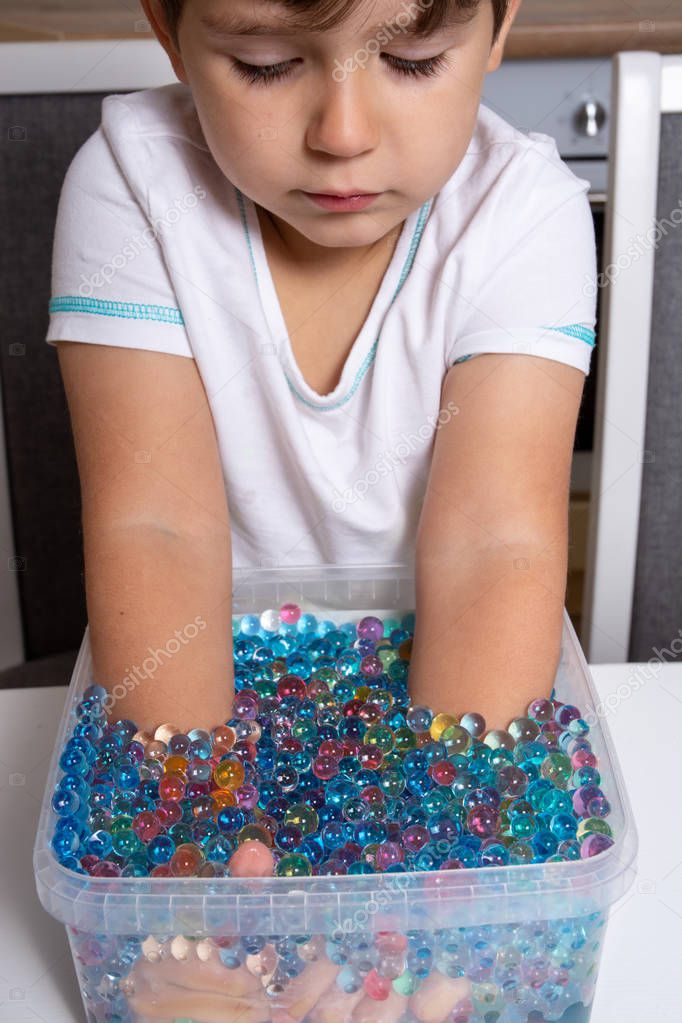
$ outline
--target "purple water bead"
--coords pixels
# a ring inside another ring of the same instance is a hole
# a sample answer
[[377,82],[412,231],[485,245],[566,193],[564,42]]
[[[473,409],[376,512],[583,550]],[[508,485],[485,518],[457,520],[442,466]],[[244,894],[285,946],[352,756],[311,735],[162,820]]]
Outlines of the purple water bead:
[[369,639],[376,643],[383,638],[384,630],[384,626],[382,620],[373,616],[366,616],[361,619],[357,626],[357,633],[360,638],[365,639]]
[[580,846],[580,854],[581,858],[588,858],[597,855],[609,848],[614,844],[613,839],[606,835],[599,833],[589,833],[582,842]]

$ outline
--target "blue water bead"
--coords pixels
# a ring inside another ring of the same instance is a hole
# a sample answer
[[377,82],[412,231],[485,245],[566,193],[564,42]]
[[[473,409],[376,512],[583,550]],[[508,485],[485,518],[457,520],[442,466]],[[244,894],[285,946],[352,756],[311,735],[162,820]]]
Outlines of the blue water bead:
[[[252,614],[246,614],[240,617],[233,618],[233,635],[255,636],[259,635],[261,628],[260,618],[256,615]],[[234,630],[235,621],[238,627],[236,633]]]
[[82,699],[85,701],[95,701],[99,703],[103,703],[108,695],[108,691],[102,686],[98,684],[92,684],[84,690]]
[[432,778],[425,772],[415,772],[407,776],[406,781],[406,788],[411,792],[417,795],[422,796],[426,794],[435,784]]
[[[241,638],[236,638],[233,643],[233,658],[238,663],[247,663],[251,658],[258,644],[253,639],[243,637]],[[255,620],[258,621],[255,615]]]
[[331,632],[335,631],[336,627],[335,623],[329,619],[323,619],[318,621],[317,630],[317,635],[321,637],[326,637]]
[[533,848],[536,858],[541,862],[556,852],[558,845],[558,841],[554,834],[547,829],[543,829],[536,832],[530,840],[531,847]]
[[564,790],[552,789],[543,793],[539,799],[539,806],[541,811],[550,815],[561,814],[570,814],[573,810],[573,801],[570,793]]
[[599,787],[601,782],[601,777],[599,772],[596,768],[589,766],[584,766],[575,771],[571,779],[569,788],[573,789],[593,785]]
[[409,636],[414,633],[416,622],[416,613],[411,611],[406,613],[401,619],[401,628],[407,631]]
[[55,831],[51,841],[52,849],[60,860],[76,852],[79,848],[80,842],[78,832],[72,827],[65,827]]
[[151,862],[155,865],[163,864],[170,860],[176,848],[175,843],[169,836],[161,834],[152,839],[147,846],[147,854]]
[[318,624],[318,620],[316,615],[311,613],[302,613],[297,622],[297,632],[303,636],[314,636],[317,630]]
[[322,862],[326,855],[325,846],[320,834],[315,833],[305,837],[301,843],[297,851],[308,858],[313,866],[317,866]]
[[406,727],[406,714],[404,709],[398,705],[394,704],[392,707],[388,708],[384,715],[383,722],[386,725],[394,731],[402,727]]
[[61,777],[57,787],[59,791],[71,791],[76,793],[79,797],[81,801],[86,801],[90,798],[91,787],[82,775],[74,774],[66,774]]
[[65,773],[85,775],[88,771],[90,766],[87,758],[80,750],[66,748],[62,753],[59,760],[59,766]]
[[366,820],[368,821],[359,821],[352,825],[354,829],[354,840],[363,847],[369,844],[380,843],[386,839],[386,827],[378,821]]
[[111,834],[107,831],[103,829],[99,829],[91,834],[86,845],[86,853],[97,856],[101,859],[106,859],[113,848],[113,843]]
[[361,974],[353,966],[346,964],[341,967],[337,974],[335,982],[338,988],[346,994],[353,994],[360,991],[363,985],[363,979]]
[[81,799],[76,791],[69,789],[57,789],[52,798],[51,804],[54,812],[61,817],[65,817],[74,816],[81,806]]
[[427,758],[421,750],[411,750],[405,754],[403,761],[403,766],[406,774],[411,774],[417,772],[422,772],[426,771],[428,764]]
[[540,810],[542,805],[542,801],[546,793],[550,792],[554,790],[552,783],[547,779],[538,778],[532,781],[529,785],[525,794],[525,798],[536,811]]
[[[190,733],[190,745],[187,754],[187,758],[195,758],[206,761],[211,757],[212,749],[210,737],[206,735],[199,735],[193,738]],[[199,780],[198,777],[192,780]]]
[[269,645],[260,645],[253,651],[252,662],[256,667],[254,674],[254,678],[259,678],[265,676],[270,678],[272,673],[268,668],[265,672],[262,669],[271,663],[274,657],[273,651]]
[[565,812],[559,812],[551,818],[550,827],[551,832],[560,842],[569,839],[575,838],[577,827],[577,820],[572,814]]
[[451,790],[457,798],[463,800],[467,794],[478,787],[478,779],[473,775],[467,771],[458,771],[457,775],[454,780],[451,786]]
[[430,871],[438,869],[440,858],[431,851],[424,847],[417,854],[413,860],[414,869],[418,871]]
[[127,790],[135,790],[138,786],[140,782],[140,772],[127,756],[123,755],[117,759],[112,769],[112,775],[114,782],[120,789]]

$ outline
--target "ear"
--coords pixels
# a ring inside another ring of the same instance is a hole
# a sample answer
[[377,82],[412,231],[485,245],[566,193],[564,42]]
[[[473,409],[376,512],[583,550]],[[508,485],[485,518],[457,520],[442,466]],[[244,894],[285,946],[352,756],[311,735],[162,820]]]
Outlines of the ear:
[[496,40],[492,48],[490,53],[486,70],[488,72],[494,71],[498,69],[502,61],[505,43],[509,32],[521,5],[522,0],[509,0],[508,10]]
[[178,79],[185,84],[189,83],[179,48],[169,32],[167,20],[162,4],[157,0],[141,0],[142,6],[152,29],[158,40],[165,50],[171,62],[174,71]]

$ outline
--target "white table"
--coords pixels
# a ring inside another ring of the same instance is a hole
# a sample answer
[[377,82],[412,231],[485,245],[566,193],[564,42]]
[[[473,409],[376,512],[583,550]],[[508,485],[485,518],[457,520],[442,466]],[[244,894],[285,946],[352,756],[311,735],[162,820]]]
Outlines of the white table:
[[[617,705],[606,717],[619,757],[639,830],[638,874],[632,888],[611,910],[591,1023],[641,1023],[642,1019],[665,1023],[681,1023],[682,1009],[682,664],[596,665],[591,670],[602,701]],[[32,849],[45,780],[66,690],[61,688],[0,691],[0,1023],[83,1023],[84,1016],[64,928],[44,912],[36,897],[32,867]],[[668,738],[657,758],[657,777],[654,770],[652,732]]]

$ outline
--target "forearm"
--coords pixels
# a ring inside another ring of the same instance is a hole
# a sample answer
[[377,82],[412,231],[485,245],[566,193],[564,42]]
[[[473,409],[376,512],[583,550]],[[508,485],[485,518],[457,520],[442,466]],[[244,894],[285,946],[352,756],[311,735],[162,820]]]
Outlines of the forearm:
[[524,715],[532,698],[550,695],[560,654],[567,565],[567,533],[516,545],[499,543],[487,548],[468,547],[464,541],[456,546],[458,559],[439,556],[435,543],[421,548],[416,559],[416,625],[409,676],[411,701],[454,714],[476,711],[484,716],[488,728],[506,728],[513,718]]
[[228,532],[225,536],[182,535],[150,525],[135,525],[122,528],[91,525],[85,527],[84,544],[86,597],[95,680],[110,690],[110,720],[129,718],[148,731],[167,721],[184,730],[197,727],[210,728],[231,716],[233,677],[231,614],[231,549]]

